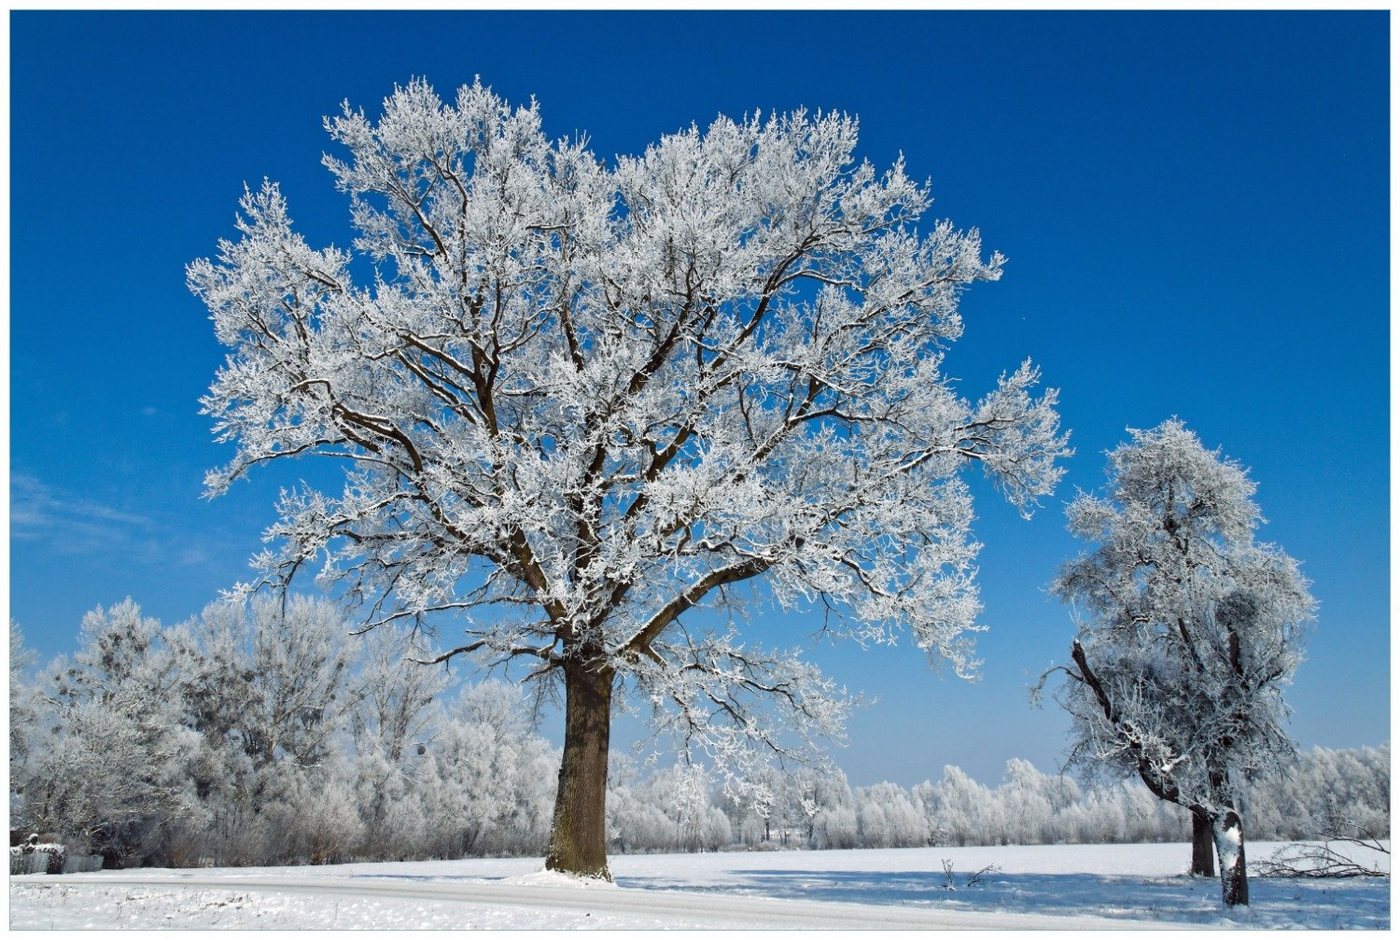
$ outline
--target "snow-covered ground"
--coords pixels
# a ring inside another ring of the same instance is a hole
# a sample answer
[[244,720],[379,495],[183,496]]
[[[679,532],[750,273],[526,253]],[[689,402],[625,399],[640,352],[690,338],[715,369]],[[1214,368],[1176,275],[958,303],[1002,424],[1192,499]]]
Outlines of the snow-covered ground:
[[[1115,846],[941,847],[915,849],[618,856],[611,859],[616,885],[575,881],[542,872],[540,859],[492,859],[306,867],[176,870],[154,869],[61,876],[22,876],[10,878],[10,926],[17,929],[154,928],[190,929],[517,928],[1020,928],[1389,928],[1389,879],[1310,881],[1251,878],[1251,908],[1232,912],[1220,907],[1218,882],[1183,876],[1190,853],[1186,845],[1119,845]],[[1249,845],[1250,858],[1263,859],[1276,845]],[[955,871],[954,891],[945,889],[944,858]],[[971,887],[966,883],[985,866],[997,866]],[[1376,865],[1388,869],[1389,857],[1379,856]]]

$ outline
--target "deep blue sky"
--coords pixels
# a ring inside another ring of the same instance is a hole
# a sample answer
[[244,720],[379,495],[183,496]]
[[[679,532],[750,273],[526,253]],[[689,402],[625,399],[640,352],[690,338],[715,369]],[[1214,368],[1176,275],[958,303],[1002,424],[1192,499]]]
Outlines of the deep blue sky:
[[[246,572],[277,493],[300,469],[272,466],[214,503],[201,499],[203,471],[226,461],[196,403],[223,357],[202,307],[183,287],[183,266],[229,234],[243,181],[278,180],[311,243],[349,243],[348,208],[318,161],[329,145],[319,122],[346,98],[374,113],[394,83],[425,75],[445,96],[476,75],[514,102],[536,95],[552,136],[586,130],[598,155],[637,152],[661,134],[723,114],[804,106],[859,114],[864,154],[883,167],[903,150],[912,176],[932,179],[936,216],[982,229],[985,244],[1011,258],[1003,280],[967,295],[965,335],[946,363],[973,396],[1029,355],[1061,394],[1076,453],[1061,491],[1028,523],[993,498],[979,502],[984,674],[975,685],[932,673],[912,646],[864,652],[846,645],[817,654],[832,673],[881,699],[852,723],[852,744],[836,756],[855,784],[921,781],[951,762],[992,783],[1015,755],[1052,769],[1063,756],[1065,721],[1054,706],[1030,711],[1025,686],[1065,653],[1073,625],[1043,587],[1077,547],[1063,531],[1063,502],[1102,483],[1106,449],[1174,414],[1252,470],[1268,525],[1262,534],[1302,560],[1322,607],[1308,658],[1292,691],[1293,732],[1302,745],[1371,746],[1389,739],[1388,378],[1388,13],[302,13],[79,13],[11,12],[11,614],[44,657],[72,648],[83,612],[129,595],[167,622],[187,618]],[[787,644],[804,620],[753,624]]]

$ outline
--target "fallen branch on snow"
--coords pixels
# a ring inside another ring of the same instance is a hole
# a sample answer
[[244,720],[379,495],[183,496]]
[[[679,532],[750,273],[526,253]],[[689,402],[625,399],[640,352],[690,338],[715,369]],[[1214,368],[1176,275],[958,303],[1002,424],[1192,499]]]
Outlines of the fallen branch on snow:
[[1264,877],[1314,878],[1389,877],[1390,871],[1369,867],[1334,847],[1334,843],[1353,846],[1389,857],[1391,851],[1365,829],[1359,829],[1356,837],[1337,837],[1321,844],[1295,843],[1284,846],[1267,859],[1252,866],[1256,875]]

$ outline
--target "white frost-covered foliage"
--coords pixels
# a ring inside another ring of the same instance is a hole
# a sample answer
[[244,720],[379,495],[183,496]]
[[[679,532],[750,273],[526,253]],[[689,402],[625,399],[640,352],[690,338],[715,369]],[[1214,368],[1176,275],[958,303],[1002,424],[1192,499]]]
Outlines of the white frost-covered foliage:
[[889,782],[882,782],[871,787],[857,789],[854,798],[859,809],[857,815],[860,844],[864,847],[910,847],[928,844],[930,835],[927,816],[916,803],[909,792]]
[[[1282,695],[1302,658],[1304,634],[1315,605],[1296,561],[1276,547],[1253,541],[1262,515],[1252,498],[1256,487],[1239,465],[1206,448],[1175,418],[1149,431],[1132,431],[1132,440],[1110,452],[1109,489],[1104,497],[1082,494],[1069,506],[1069,529],[1098,547],[1064,567],[1052,590],[1075,608],[1080,619],[1060,699],[1073,718],[1073,761],[1136,775],[1160,798],[1188,807],[1212,823],[1223,876],[1242,855],[1242,792],[1247,779],[1276,770],[1294,750],[1284,727],[1288,712]],[[1248,903],[1235,900],[1227,883],[1227,903]]]
[[[997,787],[980,783],[956,766],[946,766],[941,779],[907,788],[888,782],[851,789],[841,771],[802,767],[786,773],[775,769],[761,778],[773,795],[762,817],[756,815],[754,804],[725,797],[718,802],[729,818],[735,844],[753,848],[868,848],[905,845],[971,845],[1184,842],[1190,840],[1190,817],[1187,809],[1160,799],[1135,779],[1097,782],[1088,787],[1063,774],[1042,772],[1025,760],[1008,761],[1003,781]],[[1377,749],[1313,750],[1286,761],[1275,773],[1247,783],[1243,799],[1251,814],[1251,840],[1317,839],[1362,828],[1384,839],[1389,833],[1389,745]],[[620,825],[613,842],[620,850],[672,850],[681,847],[665,840],[646,845]],[[656,805],[658,821],[665,818],[660,800],[633,809],[639,814]],[[631,782],[632,793],[645,792],[645,783]]]
[[296,232],[280,190],[270,182],[244,195],[238,237],[188,268],[188,285],[210,308],[218,338],[232,350],[203,402],[222,439],[238,447],[232,461],[207,479],[215,495],[259,464],[294,455],[323,454],[347,467],[340,494],[304,487],[284,493],[257,568],[276,581],[309,564],[366,601],[377,624],[457,611],[470,638],[458,652],[532,661],[536,677],[554,678],[568,660],[614,670],[710,759],[725,763],[749,745],[787,747],[781,727],[839,732],[847,699],[796,656],[677,628],[688,609],[728,603],[727,588],[761,577],[782,605],[825,602],[857,642],[887,643],[906,630],[920,649],[965,675],[976,667],[969,636],[978,628],[971,498],[960,472],[979,465],[1023,512],[1054,488],[1065,447],[1051,390],[1036,398],[1037,369],[1024,362],[979,400],[964,399],[944,369],[944,354],[964,329],[957,298],[970,283],[999,278],[1003,258],[983,255],[978,234],[940,222],[917,228],[932,198],[897,165],[883,173],[855,159],[856,119],[804,112],[715,122],[665,136],[641,155],[603,164],[579,141],[550,141],[534,104],[514,109],[478,82],[445,102],[418,80],[389,96],[377,121],[348,107],[325,126],[342,153],[325,161],[351,202],[357,237],[349,248],[314,249]]
[[1375,748],[1334,749],[1316,748],[1299,755],[1296,761],[1250,783],[1245,801],[1251,812],[1251,837],[1278,840],[1297,840],[1356,835],[1358,831],[1383,838],[1390,834],[1390,744]]
[[348,723],[358,696],[353,676],[355,655],[345,621],[333,604],[305,597],[255,598],[251,604],[221,603],[210,605],[195,620],[169,631],[168,642],[177,649],[184,665],[183,697],[186,719],[202,740],[201,758],[194,775],[215,813],[216,824],[207,839],[195,838],[220,863],[251,864],[266,858],[305,858],[321,862],[345,854],[341,839],[352,837],[342,825],[334,835],[321,831],[330,820],[349,820],[345,790]]
[[39,704],[30,671],[37,661],[35,654],[25,645],[22,630],[12,619],[9,624],[9,755],[11,780],[16,778],[28,755],[30,744],[38,724]]
[[699,765],[675,764],[644,777],[626,755],[614,755],[610,769],[607,811],[609,846],[620,852],[675,851],[714,851],[728,847],[735,841],[730,811],[736,804],[727,803],[710,775]]
[[453,705],[435,714],[434,744],[427,752],[428,765],[420,770],[417,780],[425,809],[430,853],[452,858],[464,855],[543,853],[550,820],[559,761],[558,752],[532,731],[521,707],[520,689],[499,680],[464,688]]
[[129,601],[87,615],[78,652],[54,662],[33,697],[44,709],[29,740],[29,760],[12,764],[12,827],[55,834],[77,850],[101,852],[112,865],[256,864],[542,852],[560,754],[529,728],[518,689],[496,681],[468,688],[447,708],[435,700],[446,684],[442,671],[412,660],[429,655],[391,627],[359,640],[332,603],[293,596],[211,605],[189,623],[166,628]]
[[200,741],[182,720],[180,707],[182,671],[174,652],[164,643],[159,622],[142,616],[139,606],[128,600],[107,609],[97,608],[83,618],[80,649],[70,658],[59,658],[47,669],[45,727],[56,731],[30,743],[34,752],[20,783],[24,822],[35,831],[57,831],[111,860],[142,853],[154,841],[166,841],[173,831],[204,824],[204,810],[188,770],[195,761]]

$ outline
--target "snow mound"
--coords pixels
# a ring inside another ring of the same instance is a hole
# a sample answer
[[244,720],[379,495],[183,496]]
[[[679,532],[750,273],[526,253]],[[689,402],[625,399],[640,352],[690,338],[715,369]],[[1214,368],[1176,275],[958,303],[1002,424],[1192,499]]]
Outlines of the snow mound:
[[509,877],[501,881],[506,884],[523,886],[574,888],[617,888],[615,883],[598,878],[580,876],[547,869],[526,874]]

